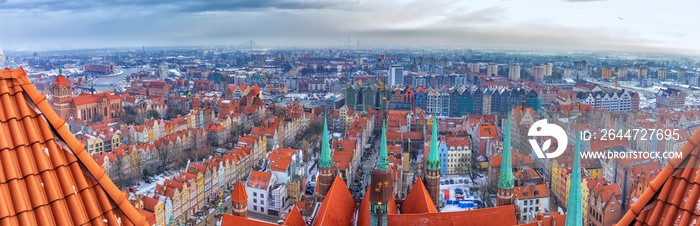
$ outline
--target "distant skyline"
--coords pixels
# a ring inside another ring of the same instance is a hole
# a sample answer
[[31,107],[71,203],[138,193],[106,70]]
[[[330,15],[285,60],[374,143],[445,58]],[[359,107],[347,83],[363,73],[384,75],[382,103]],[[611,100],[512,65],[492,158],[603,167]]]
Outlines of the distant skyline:
[[7,50],[35,50],[155,46],[202,46],[239,45],[251,39],[264,47],[347,47],[348,43],[365,47],[461,47],[553,48],[572,49],[630,51],[693,54],[700,54],[700,26],[697,22],[696,10],[700,3],[688,0],[652,1],[648,0],[527,0],[473,1],[424,1],[402,0],[375,1],[361,0],[268,0],[201,1],[163,0],[143,2],[132,0],[121,0],[112,2],[40,0],[0,0],[0,48]]

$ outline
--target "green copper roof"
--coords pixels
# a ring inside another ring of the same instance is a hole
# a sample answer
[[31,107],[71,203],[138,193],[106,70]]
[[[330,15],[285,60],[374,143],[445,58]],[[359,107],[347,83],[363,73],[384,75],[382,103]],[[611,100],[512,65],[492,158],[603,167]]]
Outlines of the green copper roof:
[[321,156],[319,160],[319,167],[322,168],[331,168],[332,166],[332,161],[330,153],[329,142],[327,124],[327,119],[328,118],[324,117],[324,124],[322,138],[322,145]]
[[580,121],[579,123],[576,135],[576,144],[575,148],[574,159],[570,181],[569,193],[567,205],[566,219],[565,224],[567,226],[577,226],[582,225],[582,206],[581,179],[580,154],[580,142],[579,138],[580,128]]
[[501,161],[500,172],[498,180],[498,187],[502,189],[512,189],[514,184],[513,179],[512,171],[511,152],[511,148],[510,125],[510,112],[507,113],[505,131],[505,135],[503,148]]
[[431,170],[439,170],[440,168],[440,160],[438,156],[438,129],[437,125],[438,123],[436,119],[435,115],[433,115],[433,124],[431,140],[430,146],[430,150],[427,162],[427,168]]
[[388,168],[388,158],[386,136],[386,124],[383,122],[382,134],[381,139],[380,147],[380,151],[377,163],[377,168],[380,170],[387,170]]

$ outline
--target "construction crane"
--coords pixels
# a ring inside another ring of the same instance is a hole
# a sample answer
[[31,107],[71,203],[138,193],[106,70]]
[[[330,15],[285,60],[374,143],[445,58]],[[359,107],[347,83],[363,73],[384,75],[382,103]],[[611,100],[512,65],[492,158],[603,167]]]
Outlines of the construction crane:
[[350,63],[354,63],[356,61],[345,61],[344,63],[343,61],[342,67],[343,65],[343,69],[347,70],[346,71],[345,77],[348,78],[349,76],[350,71],[348,65],[350,65]]
[[[267,79],[272,79],[270,78],[274,77],[274,59],[272,60],[266,60],[264,61],[269,61],[271,66],[271,71],[270,76],[268,76],[269,78]],[[265,70],[265,67],[264,68]]]
[[383,57],[378,59],[381,63],[382,61],[382,69],[381,78],[382,83],[379,88],[383,88],[385,87],[384,74],[384,63],[386,60],[390,60],[398,57],[387,57],[384,55],[381,56]]
[[616,76],[615,75],[614,80],[615,93],[617,93],[618,89],[618,76]]

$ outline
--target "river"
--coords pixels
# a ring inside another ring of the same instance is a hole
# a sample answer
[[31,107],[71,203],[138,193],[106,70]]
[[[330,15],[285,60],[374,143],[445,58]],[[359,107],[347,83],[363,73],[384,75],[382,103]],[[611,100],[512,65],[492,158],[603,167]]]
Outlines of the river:
[[106,77],[96,78],[93,83],[94,84],[94,88],[96,92],[100,92],[108,90],[113,90],[118,86],[121,81],[125,81],[127,76],[137,72],[137,68],[124,69],[126,68],[119,68],[117,69],[123,71],[122,75],[111,77]]

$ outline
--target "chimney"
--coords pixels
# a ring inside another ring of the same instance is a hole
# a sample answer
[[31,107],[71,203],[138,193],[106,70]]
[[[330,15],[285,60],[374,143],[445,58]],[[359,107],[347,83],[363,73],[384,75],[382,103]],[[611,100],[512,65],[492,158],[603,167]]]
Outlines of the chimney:
[[552,216],[552,220],[551,223],[552,221],[552,226],[556,226],[556,216]]

